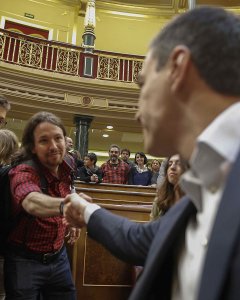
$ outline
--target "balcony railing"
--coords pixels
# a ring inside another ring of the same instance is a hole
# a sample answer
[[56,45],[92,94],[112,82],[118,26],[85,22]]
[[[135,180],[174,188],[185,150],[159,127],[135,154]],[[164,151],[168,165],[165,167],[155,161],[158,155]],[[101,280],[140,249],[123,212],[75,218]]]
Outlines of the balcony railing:
[[95,50],[94,53],[86,53],[83,48],[68,44],[52,41],[48,41],[17,33],[2,29],[0,29],[0,60],[9,63],[41,70],[65,74],[82,77],[95,78],[103,80],[120,81],[132,83],[137,82],[138,78],[138,74],[142,67],[143,57],[138,56],[114,53],[103,51]]

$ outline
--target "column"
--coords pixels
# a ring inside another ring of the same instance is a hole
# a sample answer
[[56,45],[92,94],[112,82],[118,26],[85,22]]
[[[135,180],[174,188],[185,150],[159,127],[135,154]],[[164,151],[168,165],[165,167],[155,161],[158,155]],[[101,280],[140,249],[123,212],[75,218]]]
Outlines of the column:
[[82,47],[84,48],[84,52],[86,52],[93,53],[94,47],[95,47],[94,42],[96,38],[94,32],[96,24],[95,11],[95,0],[88,0],[87,5],[87,7],[84,22],[84,33],[82,37],[83,39]]
[[196,0],[188,0],[188,6],[189,10],[194,9],[196,6]]
[[74,117],[74,122],[76,125],[76,134],[75,149],[79,151],[81,155],[82,160],[84,156],[84,155],[88,153],[88,140],[89,128],[91,123],[94,117],[90,116],[78,115]]

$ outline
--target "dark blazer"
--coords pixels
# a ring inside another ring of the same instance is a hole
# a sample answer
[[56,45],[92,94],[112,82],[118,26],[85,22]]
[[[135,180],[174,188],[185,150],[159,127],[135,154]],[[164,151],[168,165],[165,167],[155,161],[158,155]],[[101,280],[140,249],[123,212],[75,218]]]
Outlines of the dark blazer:
[[102,173],[101,169],[97,167],[95,171],[94,172],[88,169],[84,166],[82,166],[78,171],[77,178],[79,178],[79,180],[87,182],[91,182],[91,177],[94,173],[95,174],[98,176],[98,181],[99,179],[98,183],[101,183],[102,179]]
[[[181,244],[189,217],[195,214],[196,210],[190,199],[185,197],[168,211],[163,217],[154,222],[148,223],[143,225],[134,223],[124,218],[112,214],[102,209],[95,211],[91,217],[88,224],[88,232],[91,237],[100,242],[114,254],[121,259],[137,265],[144,265],[144,270],[136,284],[129,299],[132,300],[151,300],[155,299],[167,300],[171,299],[171,295],[173,268],[174,261],[177,257],[176,252]],[[225,189],[218,210],[209,243],[200,283],[199,293],[197,297],[198,300],[240,300],[240,158],[239,154],[237,160],[233,167],[227,180]]]

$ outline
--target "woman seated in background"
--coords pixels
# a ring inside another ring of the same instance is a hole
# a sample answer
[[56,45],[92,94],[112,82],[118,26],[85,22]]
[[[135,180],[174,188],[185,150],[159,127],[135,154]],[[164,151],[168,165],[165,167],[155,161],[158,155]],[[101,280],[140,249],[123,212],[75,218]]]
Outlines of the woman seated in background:
[[157,179],[159,175],[159,171],[160,167],[161,164],[159,160],[155,159],[151,162],[152,177],[151,180],[151,184],[152,186],[156,186],[157,182]]
[[79,180],[87,182],[91,182],[100,183],[102,180],[102,173],[100,168],[96,166],[97,158],[96,154],[94,153],[88,153],[84,158],[84,166],[78,169],[78,176],[77,176]]
[[151,182],[152,174],[151,170],[147,168],[146,163],[147,165],[147,159],[146,155],[142,152],[137,152],[135,155],[135,165],[130,169],[128,183],[130,185],[139,185],[146,186],[151,185]]
[[155,220],[166,213],[168,209],[180,199],[184,194],[179,185],[179,181],[180,175],[184,173],[188,167],[187,164],[180,160],[180,158],[178,154],[171,156],[168,160],[166,164],[165,171],[165,178],[163,182],[157,191],[157,195],[154,200],[150,216],[151,221]]

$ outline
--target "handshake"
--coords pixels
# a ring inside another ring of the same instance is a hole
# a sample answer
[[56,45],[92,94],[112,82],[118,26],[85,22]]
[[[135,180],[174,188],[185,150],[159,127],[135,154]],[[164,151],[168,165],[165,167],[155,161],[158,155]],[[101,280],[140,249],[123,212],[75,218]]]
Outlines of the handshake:
[[65,217],[65,222],[69,225],[73,227],[80,228],[86,226],[86,222],[84,218],[84,213],[87,206],[92,202],[92,198],[82,193],[78,194],[75,193],[67,195],[63,202],[63,210],[62,208],[64,219]]

